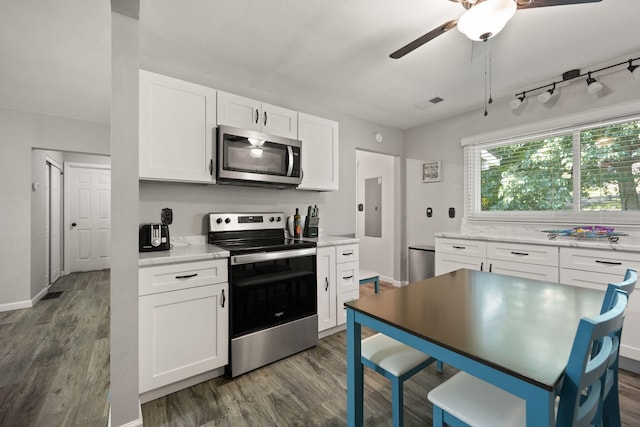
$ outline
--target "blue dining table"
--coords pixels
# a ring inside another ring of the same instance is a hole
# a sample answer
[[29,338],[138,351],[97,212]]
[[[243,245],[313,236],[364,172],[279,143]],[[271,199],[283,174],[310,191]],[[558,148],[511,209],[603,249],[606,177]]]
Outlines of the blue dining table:
[[347,417],[349,426],[363,426],[363,366],[361,362],[361,338],[362,326],[368,327],[424,352],[449,365],[473,375],[526,400],[527,427],[554,426],[554,400],[565,370],[579,321],[583,317],[594,318],[599,315],[604,295],[603,291],[465,269],[455,271],[381,293],[345,303],[347,314]]

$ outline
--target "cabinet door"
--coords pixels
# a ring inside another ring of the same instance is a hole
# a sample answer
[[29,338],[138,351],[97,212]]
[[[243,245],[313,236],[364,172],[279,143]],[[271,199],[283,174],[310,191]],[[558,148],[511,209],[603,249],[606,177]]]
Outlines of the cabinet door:
[[461,255],[445,253],[441,253],[436,250],[435,259],[435,274],[438,275],[447,273],[458,269],[465,268],[473,270],[485,270],[485,259],[465,255]]
[[144,296],[139,298],[139,382],[140,394],[223,366],[228,363],[228,284],[224,283]]
[[215,181],[213,170],[215,163],[213,146],[216,123],[216,90],[162,75],[141,70],[140,75],[139,134],[139,178],[145,179],[211,183]]
[[338,190],[339,186],[339,154],[338,123],[333,121],[302,113],[298,113],[298,137],[302,142],[302,166],[303,176],[302,183],[296,188],[307,190],[329,191]]
[[298,138],[298,112],[273,105],[262,103],[262,114],[261,118],[262,132],[273,135],[296,139]]
[[236,127],[243,129],[261,131],[261,104],[259,101],[243,97],[225,92],[219,91],[217,98],[217,121],[218,125],[224,125]]
[[318,330],[322,331],[330,328],[336,326],[336,266],[335,247],[323,247],[317,249],[317,300],[318,322]]

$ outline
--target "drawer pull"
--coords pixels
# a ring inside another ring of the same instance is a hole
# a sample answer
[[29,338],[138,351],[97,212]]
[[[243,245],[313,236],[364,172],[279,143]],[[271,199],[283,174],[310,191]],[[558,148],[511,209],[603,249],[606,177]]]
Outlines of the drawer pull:
[[484,271],[484,262],[481,262],[480,269],[480,271]]
[[226,300],[224,289],[222,290],[221,301],[221,307],[224,308]]
[[198,276],[198,273],[194,273],[192,274],[177,276],[174,277],[177,279],[185,279],[192,278]]
[[343,278],[344,280],[351,279],[355,276],[351,275],[346,277],[343,276]]
[[354,252],[352,251],[344,251],[346,252],[342,252],[343,257],[344,256],[348,256],[353,255]]
[[520,252],[511,251],[511,254],[516,255],[524,256],[528,256],[529,255],[528,253]]
[[596,263],[604,264],[609,265],[621,265],[624,263],[620,262],[606,261],[599,260],[595,260]]
[[465,249],[467,248],[463,246],[453,245],[452,247],[455,249]]

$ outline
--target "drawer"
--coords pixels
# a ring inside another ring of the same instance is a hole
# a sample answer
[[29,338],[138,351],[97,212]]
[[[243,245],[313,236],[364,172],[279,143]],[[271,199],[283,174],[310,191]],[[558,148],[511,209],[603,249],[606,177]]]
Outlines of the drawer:
[[344,307],[344,303],[355,300],[359,299],[359,290],[349,292],[340,294],[337,295],[337,325],[341,325],[346,323],[347,319],[346,318],[346,308]]
[[157,266],[148,266],[139,268],[139,296],[190,288],[206,285],[227,282],[228,278],[227,259],[219,259],[217,260],[211,260],[181,263],[161,265]]
[[563,268],[588,271],[592,272],[610,274],[616,277],[615,283],[622,280],[627,269],[632,268],[639,271],[640,267],[640,253],[630,252],[624,252],[613,250],[596,250],[577,248],[560,248],[560,267]]
[[336,272],[337,294],[357,290],[359,290],[359,263],[356,261],[352,262],[346,262],[337,265]]
[[488,260],[488,268],[486,265],[484,271],[489,271],[494,273],[508,275],[512,276],[544,281],[557,283],[559,275],[557,266],[550,266],[534,264],[527,264],[520,262],[515,262],[499,260]]
[[350,244],[348,245],[342,245],[336,246],[336,262],[339,263],[350,262],[359,260],[359,244]]
[[486,256],[486,242],[473,240],[441,238],[435,238],[435,248],[436,254],[441,253],[456,254],[474,257],[485,258]]
[[536,264],[546,266],[558,266],[559,259],[558,248],[554,246],[547,246],[499,242],[487,242],[487,258],[491,259],[530,264]]

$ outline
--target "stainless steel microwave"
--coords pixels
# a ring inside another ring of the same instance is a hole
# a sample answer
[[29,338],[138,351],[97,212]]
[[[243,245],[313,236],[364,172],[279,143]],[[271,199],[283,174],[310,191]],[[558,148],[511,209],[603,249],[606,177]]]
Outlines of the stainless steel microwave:
[[217,133],[217,182],[223,184],[230,184],[264,186],[280,188],[297,187],[302,181],[301,156],[302,143],[297,140],[226,126],[219,126]]

